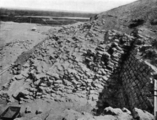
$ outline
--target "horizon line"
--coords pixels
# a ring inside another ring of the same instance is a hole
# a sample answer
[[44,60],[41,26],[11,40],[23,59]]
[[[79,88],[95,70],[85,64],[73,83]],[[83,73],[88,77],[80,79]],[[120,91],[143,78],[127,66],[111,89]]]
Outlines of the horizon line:
[[[41,11],[54,12],[61,12],[74,13],[78,13],[91,14],[98,14],[102,12],[106,12],[105,11],[95,12],[88,12],[84,11],[86,12],[79,11],[81,12],[77,11],[63,10],[59,10],[45,9],[38,9],[26,8],[22,8],[8,7],[0,7],[0,9],[4,9],[13,10],[22,10],[35,11]],[[107,9],[106,11],[108,11]],[[113,8],[112,7],[112,9],[113,9]],[[111,9],[110,8],[110,10],[111,10]]]

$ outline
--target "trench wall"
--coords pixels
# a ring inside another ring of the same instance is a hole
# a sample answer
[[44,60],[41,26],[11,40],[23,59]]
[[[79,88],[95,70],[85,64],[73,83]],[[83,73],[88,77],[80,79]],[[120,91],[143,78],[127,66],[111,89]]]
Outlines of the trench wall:
[[150,81],[151,83],[151,76],[152,78],[151,72],[153,72],[153,70],[143,61],[138,60],[136,57],[137,52],[136,49],[134,50],[132,50],[131,53],[129,57],[124,64],[122,70],[120,74],[120,79],[122,82],[122,87],[120,90],[118,97],[121,102],[120,101],[120,106],[125,106],[131,109],[132,109],[135,107],[137,107],[146,110],[152,111],[153,107],[153,97],[151,91],[152,87]]
[[[132,111],[135,107],[145,110],[150,111],[148,112],[153,112],[153,84],[151,83],[151,79],[153,79],[152,75],[150,74],[154,72],[152,68],[145,63],[144,61],[137,58],[137,48],[135,47],[133,47],[129,53],[128,51],[128,56],[124,56],[122,57],[127,57],[121,64],[117,70],[115,71],[114,72],[109,79],[110,83],[109,84],[102,92],[103,95],[102,96],[100,101],[102,106],[105,107],[107,107],[103,104],[106,104],[114,107],[118,107],[122,108],[125,107]],[[99,109],[101,112],[101,107],[99,106],[100,109]]]

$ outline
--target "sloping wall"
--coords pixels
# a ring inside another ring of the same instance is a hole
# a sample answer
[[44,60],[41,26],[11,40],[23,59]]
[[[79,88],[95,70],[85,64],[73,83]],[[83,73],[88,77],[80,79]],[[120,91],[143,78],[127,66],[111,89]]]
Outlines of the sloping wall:
[[132,45],[128,50],[121,60],[121,63],[119,63],[119,67],[114,71],[108,80],[109,82],[108,86],[104,87],[104,89],[100,95],[99,98],[100,98],[97,105],[98,107],[98,113],[102,113],[105,106],[105,105],[109,105],[115,107],[121,107],[121,108],[125,107],[129,109],[133,112],[133,108],[137,107],[150,112],[153,112],[153,85],[150,80],[153,79],[152,73],[155,71],[147,64],[146,64],[144,60],[140,59],[137,57],[139,53],[138,51],[137,38],[134,43]]
[[150,78],[152,77],[151,74],[153,71],[149,66],[142,61],[138,60],[135,55],[137,54],[137,53],[136,49],[132,51],[127,61],[124,63],[123,68],[120,74],[120,79],[122,83],[122,88],[121,93],[122,91],[123,95],[119,95],[119,99],[121,102],[120,106],[124,106],[129,108],[132,109],[135,107],[142,108],[140,109],[148,110],[152,112],[153,108],[153,97],[151,91],[151,82]]

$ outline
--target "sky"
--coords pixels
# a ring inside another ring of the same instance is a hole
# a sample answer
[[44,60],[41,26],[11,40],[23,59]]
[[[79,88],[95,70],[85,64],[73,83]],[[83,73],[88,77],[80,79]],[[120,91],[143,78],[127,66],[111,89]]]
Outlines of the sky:
[[0,8],[8,8],[25,9],[31,9],[44,10],[61,11],[79,12],[83,12],[98,13],[104,11],[109,10],[116,7],[130,3],[137,0],[0,0]]

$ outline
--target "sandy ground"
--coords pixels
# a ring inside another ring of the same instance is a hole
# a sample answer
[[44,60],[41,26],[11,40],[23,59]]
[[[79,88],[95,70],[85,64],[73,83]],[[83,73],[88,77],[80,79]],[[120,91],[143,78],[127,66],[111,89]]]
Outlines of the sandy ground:
[[[30,39],[34,40],[37,44],[39,42],[44,38],[45,38],[47,31],[53,27],[49,26],[45,26],[34,24],[22,23],[6,22],[1,22],[0,36],[1,44],[2,45],[6,44],[6,43],[18,41],[21,40],[19,41],[24,41]],[[31,30],[33,27],[37,28],[37,31],[31,31]]]
[[[46,26],[35,24],[24,23],[6,22],[1,22],[0,25],[0,73],[1,73],[11,65],[9,64],[12,64],[22,52],[27,51],[31,49],[37,44],[46,38],[48,35],[49,30],[53,31],[54,29],[54,27],[50,26]],[[8,76],[9,78],[9,74],[4,72],[0,78],[0,80],[7,79]],[[36,28],[35,32],[34,30],[33,32],[32,28]],[[55,28],[56,30],[56,27]]]

